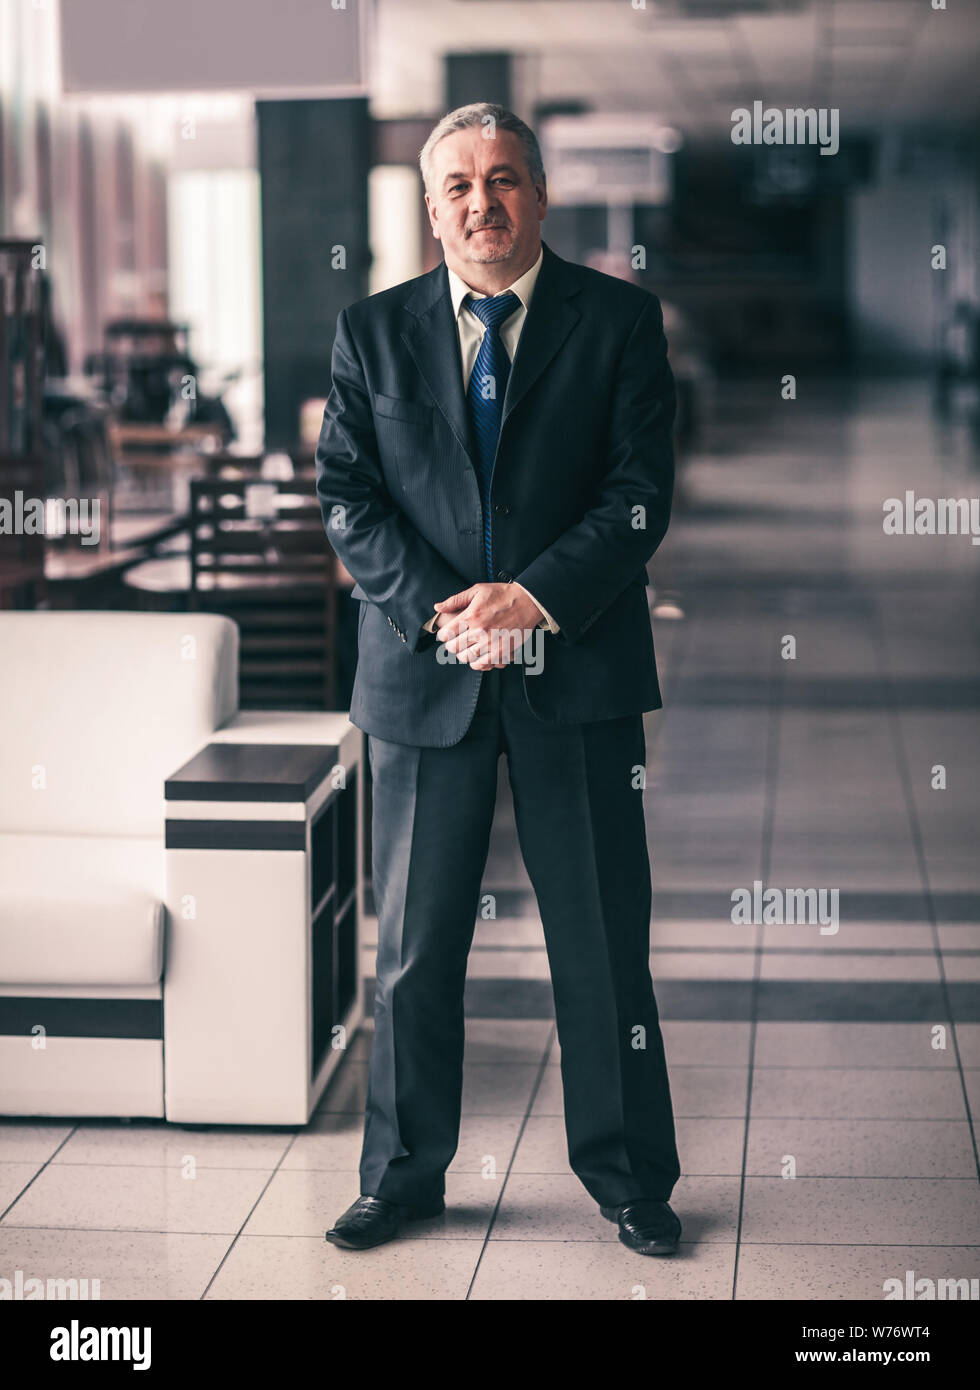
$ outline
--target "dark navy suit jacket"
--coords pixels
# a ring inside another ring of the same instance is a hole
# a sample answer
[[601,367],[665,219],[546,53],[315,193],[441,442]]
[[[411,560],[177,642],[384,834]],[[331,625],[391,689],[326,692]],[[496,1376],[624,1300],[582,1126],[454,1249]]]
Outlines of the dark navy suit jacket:
[[[491,496],[495,580],[519,580],[561,626],[557,635],[540,628],[540,674],[524,665],[524,689],[532,712],[546,723],[590,722],[655,709],[662,706],[645,588],[647,563],[667,531],[672,497],[675,396],[659,299],[633,284],[566,261],[544,246],[543,259],[507,384]],[[338,316],[332,362],[332,383],[316,452],[317,488],[328,539],[357,583],[359,652],[350,716],[356,726],[387,741],[422,746],[449,746],[461,740],[472,719],[482,675],[449,655],[434,636],[422,630],[437,601],[486,578],[481,500],[445,264],[434,271],[351,305]]]

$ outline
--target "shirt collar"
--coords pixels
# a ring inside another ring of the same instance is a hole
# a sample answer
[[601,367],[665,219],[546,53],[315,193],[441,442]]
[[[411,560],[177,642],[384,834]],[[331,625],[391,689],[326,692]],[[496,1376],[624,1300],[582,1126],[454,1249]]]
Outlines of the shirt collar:
[[[518,296],[525,311],[529,308],[531,298],[543,259],[543,246],[537,260],[520,278],[507,288]],[[486,297],[480,292],[474,290],[469,286],[451,269],[447,266],[454,317],[458,318],[459,312],[464,300],[469,293],[477,297]],[[508,290],[503,290],[498,293],[504,293]]]

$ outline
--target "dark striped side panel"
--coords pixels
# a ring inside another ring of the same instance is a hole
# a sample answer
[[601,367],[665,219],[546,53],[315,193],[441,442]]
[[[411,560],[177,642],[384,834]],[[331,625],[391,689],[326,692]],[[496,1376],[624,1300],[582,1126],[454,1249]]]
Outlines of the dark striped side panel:
[[161,999],[51,998],[36,996],[0,996],[0,1036],[31,1036],[33,1028],[41,1026],[50,1037],[76,1037],[163,1040],[163,1003]]
[[307,821],[217,821],[188,819],[184,820],[167,820],[165,826],[165,848],[170,849],[237,850],[305,850]]

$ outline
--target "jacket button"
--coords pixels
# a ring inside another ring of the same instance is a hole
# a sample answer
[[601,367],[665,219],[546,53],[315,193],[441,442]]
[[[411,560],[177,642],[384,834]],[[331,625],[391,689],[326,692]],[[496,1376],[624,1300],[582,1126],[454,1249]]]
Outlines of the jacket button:
[[495,514],[503,516],[506,516],[510,514],[511,508],[508,504],[504,504],[500,503],[495,505]]
[[496,577],[497,581],[505,583],[513,582],[513,575],[506,571],[502,570],[497,573]]

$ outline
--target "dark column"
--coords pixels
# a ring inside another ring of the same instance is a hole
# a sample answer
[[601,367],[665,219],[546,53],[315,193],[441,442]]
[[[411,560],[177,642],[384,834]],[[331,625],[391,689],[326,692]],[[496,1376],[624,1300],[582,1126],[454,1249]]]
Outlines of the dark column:
[[[370,133],[367,98],[257,101],[258,153],[261,190],[266,448],[288,446],[297,439],[300,404],[307,398],[329,394],[330,360],[337,312],[368,293],[369,262],[367,181],[370,164]],[[333,248],[342,248],[343,268],[336,264],[342,257]]]
[[445,60],[445,78],[446,110],[451,111],[462,105],[483,101],[499,103],[511,110],[511,55],[507,53],[478,52],[480,53],[448,54]]

